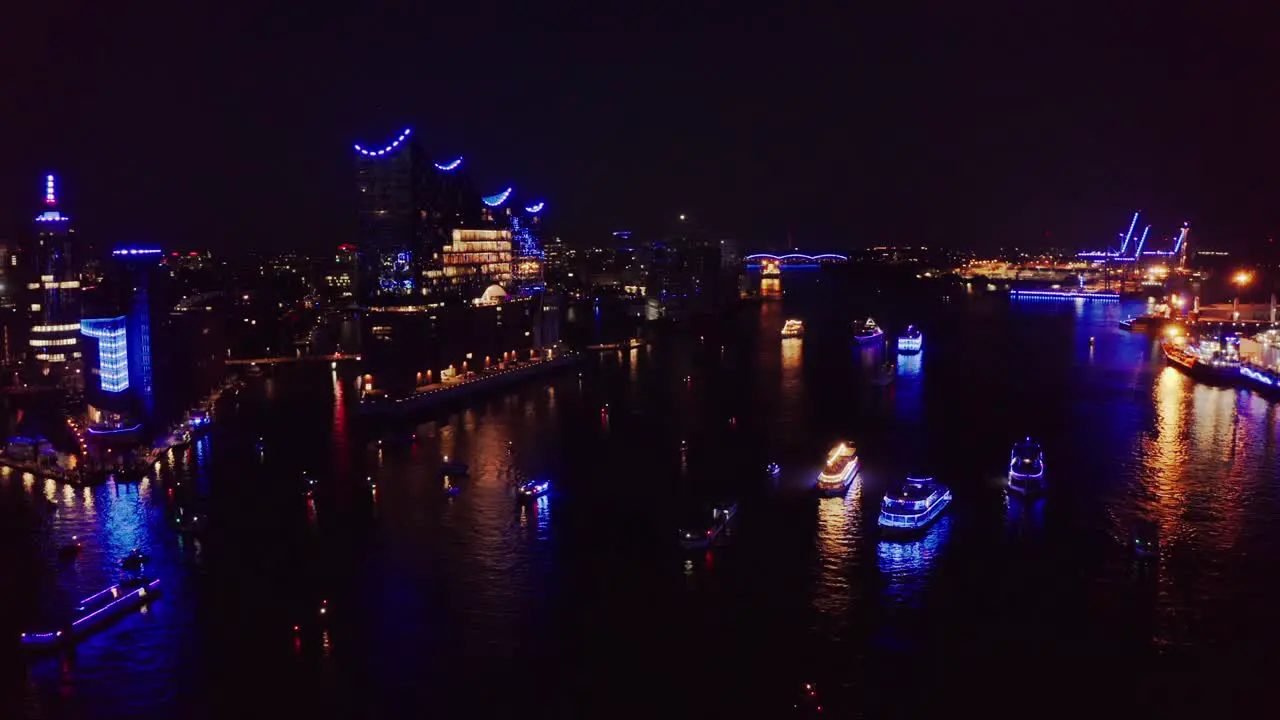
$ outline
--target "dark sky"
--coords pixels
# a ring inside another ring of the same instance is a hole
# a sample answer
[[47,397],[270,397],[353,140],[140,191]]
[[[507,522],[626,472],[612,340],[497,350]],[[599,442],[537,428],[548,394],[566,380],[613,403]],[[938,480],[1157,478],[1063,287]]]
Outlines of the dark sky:
[[1123,227],[1133,209],[1146,208],[1160,235],[1191,219],[1202,242],[1255,243],[1275,233],[1280,220],[1280,16],[1273,4],[1218,4],[1086,4],[914,2],[775,4],[767,13],[750,3],[688,4],[602,3],[599,15],[581,16],[547,3],[348,3],[276,4],[210,4],[198,13],[181,3],[68,3],[51,0],[10,9],[0,36],[0,131],[0,236],[20,236],[39,207],[44,172],[60,175],[64,207],[82,232],[104,240],[231,251],[259,247],[322,248],[352,238],[352,143],[381,144],[407,125],[440,160],[462,154],[481,191],[494,192],[508,185],[548,200],[551,222],[569,238],[624,227],[657,228],[684,211],[719,235],[740,237],[755,248],[783,243],[789,229],[806,249],[832,249],[888,242],[987,247],[1043,243],[1046,230],[1061,244],[1101,243]]

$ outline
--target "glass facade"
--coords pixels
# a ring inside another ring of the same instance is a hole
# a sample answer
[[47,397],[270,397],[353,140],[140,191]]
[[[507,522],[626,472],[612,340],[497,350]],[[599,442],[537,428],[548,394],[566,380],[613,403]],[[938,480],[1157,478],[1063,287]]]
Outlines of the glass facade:
[[118,393],[129,389],[129,364],[126,316],[110,318],[81,320],[79,330],[83,335],[98,340],[98,364],[102,391],[110,393]]
[[464,300],[477,298],[491,285],[510,286],[512,278],[512,238],[509,230],[454,229],[451,243],[443,248],[441,271],[444,284],[461,293]]

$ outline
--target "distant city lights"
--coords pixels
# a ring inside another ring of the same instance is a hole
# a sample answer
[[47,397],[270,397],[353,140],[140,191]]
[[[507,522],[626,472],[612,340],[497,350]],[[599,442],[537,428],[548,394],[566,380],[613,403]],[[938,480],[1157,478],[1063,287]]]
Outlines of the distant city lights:
[[125,256],[148,255],[161,255],[163,250],[151,248],[120,248],[112,251],[112,256]]

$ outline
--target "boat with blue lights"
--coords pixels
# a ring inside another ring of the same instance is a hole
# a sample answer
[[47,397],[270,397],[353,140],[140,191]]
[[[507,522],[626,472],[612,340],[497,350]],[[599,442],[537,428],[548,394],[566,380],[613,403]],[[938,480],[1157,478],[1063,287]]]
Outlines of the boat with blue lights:
[[843,495],[847,491],[859,469],[859,460],[855,445],[848,442],[840,442],[828,454],[826,462],[815,483],[815,489],[820,495],[831,496]]
[[796,319],[787,319],[781,331],[782,338],[798,338],[803,336],[804,332],[803,321]]
[[550,491],[550,480],[528,480],[520,484],[517,489],[517,494],[520,499],[525,501],[532,500],[545,495]]
[[726,530],[737,512],[736,503],[721,503],[707,508],[701,507],[692,512],[684,521],[678,531],[678,538],[681,546],[685,549],[700,549],[710,547]]
[[1008,486],[1010,490],[1025,494],[1037,492],[1043,489],[1045,467],[1042,448],[1028,437],[1024,441],[1015,444],[1011,453],[1008,475]]
[[855,325],[854,332],[854,340],[857,345],[874,345],[883,341],[884,337],[884,332],[876,323],[873,318],[868,317],[861,325]]
[[915,325],[909,325],[904,333],[897,338],[897,351],[901,354],[915,354],[922,351],[923,337],[922,333]]
[[936,482],[930,477],[915,477],[909,476],[900,487],[885,494],[882,500],[878,523],[880,527],[890,531],[909,532],[924,529],[938,517],[949,505],[952,499],[952,494],[949,488]]
[[19,639],[24,647],[36,649],[55,647],[72,643],[108,622],[136,609],[147,603],[158,594],[160,579],[146,577],[134,577],[83,599],[75,608],[71,622],[61,629],[48,632],[23,633]]

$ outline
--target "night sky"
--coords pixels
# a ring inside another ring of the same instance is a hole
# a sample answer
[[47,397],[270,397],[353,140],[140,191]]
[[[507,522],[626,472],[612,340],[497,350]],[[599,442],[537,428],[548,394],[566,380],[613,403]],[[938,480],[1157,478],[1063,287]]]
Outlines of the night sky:
[[1157,238],[1190,219],[1201,242],[1231,247],[1264,242],[1280,226],[1280,13],[1273,2],[1180,11],[1178,2],[1134,6],[1024,3],[886,2],[841,10],[783,2],[762,13],[751,3],[721,3],[718,10],[628,2],[586,17],[543,3],[356,3],[339,15],[339,3],[210,5],[199,15],[182,4],[40,2],[9,8],[1,39],[0,239],[23,237],[40,205],[44,173],[59,175],[64,205],[82,234],[103,241],[233,252],[261,247],[317,250],[352,239],[355,227],[351,143],[382,145],[407,125],[440,161],[462,155],[480,190],[491,194],[507,186],[548,201],[549,220],[565,239],[587,241],[611,229],[662,230],[682,211],[716,235],[740,238],[753,248],[781,247],[790,230],[799,246],[816,251],[892,242],[993,248],[1008,245],[1100,245],[1124,227],[1132,210],[1146,208]]

